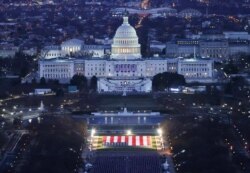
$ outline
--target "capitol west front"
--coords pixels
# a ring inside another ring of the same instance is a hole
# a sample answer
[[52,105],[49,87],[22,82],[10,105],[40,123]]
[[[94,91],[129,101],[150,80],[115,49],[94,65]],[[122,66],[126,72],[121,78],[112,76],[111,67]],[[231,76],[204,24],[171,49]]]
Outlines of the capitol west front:
[[[138,37],[134,28],[128,23],[128,17],[123,17],[123,23],[117,30],[113,39],[113,42],[111,46],[111,54],[109,58],[87,58],[89,59],[79,58],[75,59],[69,58],[43,59],[39,61],[39,78],[43,77],[46,79],[57,79],[62,83],[67,83],[76,74],[85,75],[88,79],[95,75],[98,79],[98,92],[151,92],[152,88],[152,79],[156,74],[169,71],[181,74],[186,78],[187,82],[213,82],[213,61],[206,59],[199,60],[195,59],[183,60],[185,59],[173,59],[153,58],[143,59],[141,56],[141,47],[138,41]],[[80,47],[81,46],[70,43],[70,46]]]

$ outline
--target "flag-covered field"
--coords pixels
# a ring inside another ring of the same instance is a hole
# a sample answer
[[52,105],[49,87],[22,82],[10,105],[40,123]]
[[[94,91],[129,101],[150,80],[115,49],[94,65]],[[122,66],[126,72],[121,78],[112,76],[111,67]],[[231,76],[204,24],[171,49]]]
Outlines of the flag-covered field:
[[159,136],[95,136],[93,137],[92,138],[92,149],[98,149],[117,147],[127,147],[125,146],[132,147],[142,147],[155,149],[159,150],[162,146],[161,141],[161,137]]

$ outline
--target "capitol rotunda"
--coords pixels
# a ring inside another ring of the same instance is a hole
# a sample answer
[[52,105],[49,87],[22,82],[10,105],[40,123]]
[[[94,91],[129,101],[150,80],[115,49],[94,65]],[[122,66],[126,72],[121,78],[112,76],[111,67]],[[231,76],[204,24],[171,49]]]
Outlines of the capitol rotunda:
[[137,59],[141,58],[141,46],[138,41],[138,37],[135,29],[130,25],[128,21],[128,17],[123,17],[123,23],[117,30],[113,39],[113,41],[111,53],[111,59],[117,59],[121,60],[128,59]]

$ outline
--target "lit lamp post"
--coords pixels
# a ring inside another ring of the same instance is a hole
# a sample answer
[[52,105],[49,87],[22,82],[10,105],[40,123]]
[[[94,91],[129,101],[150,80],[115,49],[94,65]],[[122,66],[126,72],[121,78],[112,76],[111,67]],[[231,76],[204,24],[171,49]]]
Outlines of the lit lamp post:
[[96,132],[96,130],[95,129],[91,129],[91,133],[90,144],[90,150],[92,150],[93,138]]
[[162,130],[163,129],[159,128],[157,130],[158,135],[161,136],[162,136]]
[[157,131],[158,135],[159,135],[162,149],[164,149],[163,141],[162,136],[163,132],[161,128],[158,128]]
[[181,154],[186,152],[186,150],[184,149],[182,150],[176,154],[172,156],[175,157]]
[[91,137],[93,137],[95,135],[96,131],[97,130],[93,129],[91,131]]

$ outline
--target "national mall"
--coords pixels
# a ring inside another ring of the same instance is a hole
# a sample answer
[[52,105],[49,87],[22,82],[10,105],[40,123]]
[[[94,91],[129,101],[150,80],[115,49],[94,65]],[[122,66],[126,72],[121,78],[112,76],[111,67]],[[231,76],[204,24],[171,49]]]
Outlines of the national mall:
[[[98,92],[138,92],[151,92],[152,88],[152,78],[157,74],[165,72],[177,73],[183,75],[187,82],[192,82],[209,83],[214,82],[214,62],[210,59],[197,59],[194,52],[194,57],[190,59],[178,58],[164,58],[158,57],[142,58],[141,53],[141,46],[138,41],[138,37],[135,29],[128,23],[128,17],[123,17],[123,23],[117,30],[111,44],[111,51],[109,56],[103,56],[104,52],[105,46],[96,45],[92,48],[88,45],[84,45],[83,41],[76,39],[72,39],[64,42],[56,48],[50,48],[46,49],[46,52],[43,52],[44,56],[39,62],[39,78],[52,79],[56,79],[63,83],[68,83],[72,77],[76,74],[84,75],[88,78],[95,76],[98,78],[97,88]],[[91,58],[83,56],[80,58],[73,58],[69,56],[73,53],[76,53],[87,49],[92,49],[92,57]]]

